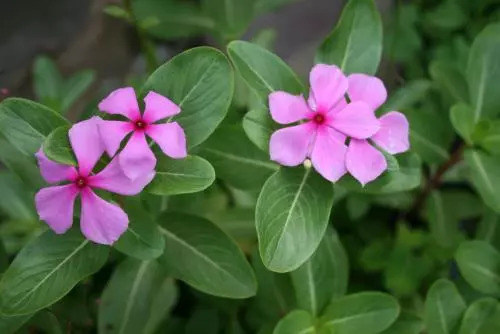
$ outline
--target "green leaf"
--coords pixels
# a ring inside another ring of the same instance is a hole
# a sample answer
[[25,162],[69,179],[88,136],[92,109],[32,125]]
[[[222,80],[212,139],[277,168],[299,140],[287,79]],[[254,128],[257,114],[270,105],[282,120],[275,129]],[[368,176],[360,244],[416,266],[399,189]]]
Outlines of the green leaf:
[[51,160],[60,164],[76,166],[77,162],[70,143],[68,133],[70,126],[66,125],[58,128],[51,132],[46,138],[43,144],[43,150],[46,156]]
[[131,20],[130,14],[123,8],[117,5],[108,5],[103,8],[104,13],[105,13],[115,18],[123,19],[127,21]]
[[344,8],[341,16],[335,28],[322,44],[319,49],[316,58],[316,62],[320,63],[333,64],[338,65],[346,74],[357,73],[376,74],[381,57],[382,49],[382,24],[380,16],[373,0],[350,0]]
[[0,333],[5,334],[12,334],[17,333],[18,329],[20,328],[31,318],[32,314],[26,315],[13,316],[11,317],[5,316],[0,314]]
[[434,61],[430,63],[429,72],[432,78],[437,84],[446,97],[454,103],[457,102],[468,102],[468,87],[465,79],[462,73],[453,65],[443,61]]
[[406,313],[402,312],[396,322],[395,322],[386,330],[381,333],[384,334],[420,334],[424,331],[425,327],[424,322],[418,317],[410,313]]
[[500,166],[500,157],[496,156],[489,156],[479,151],[473,150],[469,150],[465,152],[465,160],[470,170],[470,180],[482,198],[485,204],[498,213],[500,213],[500,169],[497,167]]
[[33,71],[34,73],[34,88],[35,94],[40,101],[50,107],[58,107],[60,93],[63,83],[63,79],[54,61],[45,56],[38,56],[35,60]]
[[500,253],[491,245],[484,241],[468,241],[461,243],[455,255],[455,257],[460,271],[464,278],[472,287],[481,292],[489,294],[500,294]]
[[29,320],[23,327],[20,331],[22,333],[33,331],[34,328],[36,328],[35,332],[36,331],[49,334],[63,334],[63,331],[59,322],[56,316],[51,312],[47,310],[43,310],[38,312],[32,317]]
[[29,100],[18,98],[10,98],[0,102],[0,133],[15,147],[24,154],[28,156],[33,156],[41,146],[43,141],[52,131],[61,126],[68,125],[68,121],[54,111],[42,105]]
[[500,218],[498,214],[492,210],[486,209],[481,220],[477,229],[476,235],[476,239],[485,241],[489,243],[498,248],[500,248]]
[[229,43],[227,48],[228,54],[233,64],[250,88],[254,90],[260,98],[267,100],[269,94],[274,91],[285,91],[292,94],[299,94],[304,92],[304,88],[301,82],[296,75],[284,61],[274,54],[264,48],[252,43],[241,41],[234,41]]
[[117,267],[103,292],[99,306],[98,323],[99,333],[111,334],[116,333],[124,334],[128,333],[133,334],[138,333],[151,334],[155,332],[161,320],[165,317],[176,301],[177,297],[177,291],[172,279],[164,276],[156,262],[150,261],[140,261],[133,259],[127,259]]
[[82,237],[79,231],[75,228],[63,235],[57,235],[50,231],[46,232],[26,245],[18,254],[0,281],[0,310],[3,315],[21,315],[33,313],[54,303],[68,293],[78,282],[97,271],[103,266],[107,259],[109,247],[93,244]]
[[471,107],[464,103],[460,103],[453,106],[450,110],[450,120],[455,130],[468,144],[472,143],[471,137],[473,133],[474,129],[473,111]]
[[31,189],[38,189],[45,185],[45,181],[42,178],[34,156],[25,156],[15,147],[6,140],[0,137],[0,160],[2,164],[15,174]]
[[313,316],[318,316],[321,312],[333,298],[337,298],[345,294],[347,290],[349,269],[347,256],[336,232],[330,228],[325,234],[321,243],[313,255],[302,265],[291,274],[297,301],[297,305],[300,309],[309,311]]
[[192,193],[201,191],[209,187],[215,181],[215,171],[211,164],[207,161],[197,156],[189,156],[185,159],[177,160],[171,159],[163,155],[157,157],[156,175],[152,182],[147,186],[146,191],[156,195],[174,195]]
[[253,19],[254,11],[254,0],[202,0],[201,5],[207,15],[212,18],[215,23],[215,28],[226,40],[230,40],[238,38],[245,32]]
[[456,201],[451,208],[450,205],[446,206],[440,191],[432,191],[427,198],[425,207],[430,231],[436,243],[441,246],[449,248],[455,246],[458,241],[459,230],[458,229],[458,221],[455,220],[450,210],[454,210],[456,205]]
[[258,148],[267,153],[269,150],[269,146],[270,138],[273,132],[278,129],[277,125],[272,119],[268,110],[262,108],[260,109],[253,109],[246,113],[243,119],[242,124],[246,134],[248,137]]
[[427,80],[419,79],[410,82],[393,93],[385,104],[380,109],[382,113],[390,111],[402,111],[414,106],[415,104],[419,102],[425,97],[426,97],[429,91],[432,86],[431,82]]
[[453,0],[447,0],[440,3],[425,14],[424,19],[425,24],[429,26],[429,29],[435,30],[439,29],[447,31],[451,31],[460,28],[468,22],[468,18],[464,9],[460,3]]
[[312,334],[316,333],[313,316],[309,312],[302,310],[294,310],[288,314],[283,318],[279,321],[272,334]]
[[267,178],[280,167],[278,165],[270,161],[268,156],[256,147],[249,141],[240,125],[232,126],[221,126],[201,147],[199,154],[209,161],[215,167],[216,175],[238,189],[260,189]]
[[195,288],[209,294],[229,298],[245,298],[255,295],[257,287],[254,274],[240,249],[228,236],[215,225],[204,218],[178,213],[166,213],[160,217],[161,224],[160,231],[165,238],[165,250],[161,258],[161,262],[174,277],[184,281]]
[[496,23],[487,26],[475,39],[470,51],[467,69],[467,77],[472,105],[474,109],[473,113],[475,123],[483,118],[494,117],[500,112],[500,96],[497,92],[498,84],[498,78],[500,75],[500,24]]
[[61,111],[66,112],[73,104],[76,100],[82,96],[95,80],[95,73],[90,70],[85,70],[77,73],[72,76],[65,82],[61,92]]
[[33,202],[33,194],[27,191],[26,187],[24,185],[17,177],[6,171],[0,171],[0,187],[1,191],[0,202],[0,210],[8,217],[15,220],[34,221],[38,219]]
[[233,92],[234,78],[232,69],[226,57],[219,51],[213,48],[205,47],[198,47],[186,51],[174,57],[155,71],[147,80],[142,90],[141,96],[145,95],[151,90],[169,98],[181,107],[181,113],[173,117],[173,120],[179,122],[186,134],[188,146],[193,147],[206,140],[224,118],[231,102]]
[[217,310],[212,309],[208,308],[202,308],[200,307],[194,311],[192,315],[187,322],[186,327],[184,334],[196,334],[200,333],[211,334],[216,334],[220,333],[220,323]]
[[342,297],[332,302],[325,311],[319,322],[322,330],[321,333],[342,334],[360,333],[367,334],[374,334],[382,332],[395,322],[400,312],[400,308],[396,300],[391,296],[387,294],[378,292],[363,292]]
[[124,210],[127,212],[129,219],[129,225],[127,230],[113,246],[117,250],[132,257],[142,260],[150,260],[159,257],[163,252],[165,244],[164,239],[158,232],[158,226],[149,213],[140,202],[139,198],[128,197],[130,198],[122,198]]
[[363,187],[353,178],[349,176],[344,176],[337,184],[337,185],[350,191],[369,194],[388,194],[410,190],[419,186],[421,181],[421,162],[417,155],[410,153],[400,157],[399,162],[400,167],[398,171],[386,172],[377,179]]
[[431,286],[428,292],[425,303],[425,312],[424,316],[428,334],[452,334],[458,325],[466,306],[464,301],[453,283],[445,279],[440,279]]
[[333,189],[332,184],[310,169],[300,168],[281,168],[267,180],[262,189],[256,207],[256,225],[259,242],[259,250],[264,264],[271,270],[278,272],[285,272],[294,270],[304,263],[312,254],[318,246],[325,232],[333,202]]
[[298,0],[255,0],[255,9],[257,13],[261,13],[273,11],[278,9],[281,7],[294,2]]
[[494,315],[499,305],[496,299],[490,298],[483,298],[476,301],[469,306],[466,311],[464,315],[462,320],[460,329],[459,334],[474,334],[485,333],[480,331],[481,326],[487,321],[487,319]]
[[493,120],[491,121],[483,121],[477,124],[472,135],[472,141],[487,151],[494,155],[500,155],[500,120]]

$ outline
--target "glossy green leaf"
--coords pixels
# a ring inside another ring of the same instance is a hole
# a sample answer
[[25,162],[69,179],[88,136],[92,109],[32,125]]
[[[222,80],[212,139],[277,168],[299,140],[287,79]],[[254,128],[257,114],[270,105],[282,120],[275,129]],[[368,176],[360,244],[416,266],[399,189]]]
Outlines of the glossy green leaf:
[[43,144],[43,150],[45,154],[50,160],[66,165],[71,165],[76,166],[77,162],[70,143],[68,133],[70,127],[69,125],[60,127],[51,132],[46,138]]
[[314,324],[315,320],[311,314],[306,311],[302,310],[296,310],[291,312],[281,319],[278,323],[273,332],[273,334],[315,334],[316,332]]
[[226,181],[231,185],[239,189],[259,189],[268,177],[280,167],[269,159],[268,155],[257,148],[249,141],[240,125],[233,126],[221,126],[201,147],[199,154],[210,162],[214,166],[217,177]]
[[297,269],[290,273],[294,287],[298,307],[309,312],[314,316],[318,316],[321,312],[333,298],[337,298],[345,294],[347,289],[349,269],[347,256],[336,232],[332,229],[327,229],[322,241],[312,256],[302,265]]
[[473,113],[475,123],[482,118],[494,117],[500,113],[500,96],[497,92],[498,84],[498,78],[500,75],[500,24],[494,23],[484,28],[480,34],[475,39],[470,51],[467,69],[467,77],[472,105],[474,109]]
[[0,211],[5,215],[11,219],[14,219],[30,221],[30,220],[35,221],[38,219],[33,201],[33,194],[27,190],[26,186],[14,175],[13,175],[7,171],[0,171],[0,187],[1,191],[0,202]]
[[222,35],[224,39],[229,40],[239,38],[247,29],[250,24],[254,14],[254,0],[201,0],[202,7],[207,14],[215,23],[215,29]]
[[74,102],[84,94],[87,89],[91,86],[95,79],[95,73],[90,70],[85,70],[77,73],[67,79],[62,88],[61,95],[61,111],[66,112],[72,106]]
[[380,16],[373,0],[350,0],[343,9],[342,14],[335,28],[322,44],[319,49],[316,58],[316,62],[337,65],[347,74],[354,73],[364,73],[372,75],[376,73],[381,58],[382,48],[382,24]]
[[384,334],[421,334],[425,328],[423,321],[418,317],[410,313],[406,313],[402,312],[396,322],[395,322],[386,330],[381,333]]
[[273,132],[278,129],[277,125],[272,119],[268,110],[263,108],[259,109],[253,109],[246,113],[243,119],[242,124],[246,134],[251,141],[260,149],[265,152],[269,152],[269,146],[270,138]]
[[498,213],[500,213],[500,169],[497,167],[500,166],[500,157],[496,156],[490,156],[477,150],[469,150],[465,152],[465,159],[470,171],[470,180],[482,198],[485,204]]
[[34,81],[34,90],[38,100],[50,107],[56,107],[58,106],[53,104],[58,102],[59,94],[63,84],[63,79],[54,61],[48,57],[44,56],[38,56],[35,60],[33,69]]
[[98,324],[99,333],[111,334],[115,333],[124,334],[128,333],[133,334],[138,333],[151,334],[155,332],[159,323],[168,313],[177,299],[177,292],[172,279],[165,276],[155,261],[141,261],[133,259],[127,259],[116,268],[101,297],[101,301],[99,305]]
[[349,334],[353,333],[374,334],[382,332],[395,322],[400,312],[400,308],[396,300],[391,296],[387,294],[378,292],[363,292],[345,296],[333,301],[325,311],[319,321],[321,330],[320,333],[339,334]]
[[466,241],[461,244],[456,252],[455,256],[460,272],[468,283],[477,290],[484,293],[495,294],[500,294],[500,253],[491,245],[484,241]]
[[490,317],[494,315],[499,306],[498,301],[492,298],[483,298],[476,301],[469,306],[466,311],[463,317],[460,328],[458,334],[478,334],[482,333],[487,334],[494,334],[492,333],[485,333],[479,331],[481,327]]
[[226,57],[219,51],[213,48],[205,47],[198,47],[186,51],[174,57],[155,71],[147,80],[143,87],[141,96],[145,96],[151,90],[168,97],[181,108],[181,113],[173,117],[173,120],[178,122],[185,131],[188,146],[192,147],[198,145],[209,137],[226,115],[233,94],[234,76],[232,69]]
[[267,100],[269,94],[274,91],[285,91],[294,94],[299,94],[304,92],[304,88],[301,82],[287,64],[277,56],[264,48],[252,43],[241,41],[232,41],[227,48],[228,54],[233,64],[238,71],[249,86],[257,93],[260,98]]
[[0,281],[0,310],[3,315],[18,315],[29,314],[52,304],[64,296],[80,281],[100,269],[106,263],[109,248],[95,244],[83,238],[80,232],[75,228],[63,235],[57,235],[50,231],[46,232],[26,245],[16,257]]
[[500,155],[500,120],[494,120],[492,121],[483,121],[478,124],[477,125],[472,135],[472,140],[478,145],[490,153],[496,155]]
[[433,284],[428,291],[425,303],[424,317],[428,333],[431,334],[451,334],[455,331],[465,310],[466,306],[464,301],[453,283],[445,279],[440,279]]
[[25,99],[17,98],[10,98],[0,102],[0,131],[9,142],[21,152],[28,156],[33,156],[41,146],[43,141],[52,131],[61,126],[68,125],[68,123],[64,118],[54,111],[40,104]]
[[160,231],[165,238],[165,250],[161,258],[161,262],[174,277],[184,281],[195,288],[209,294],[229,298],[246,298],[255,294],[257,288],[254,273],[238,246],[217,226],[204,218],[178,213],[166,213],[160,217]]
[[281,168],[267,180],[262,189],[256,207],[256,225],[259,242],[260,254],[266,267],[274,271],[281,272],[292,271],[304,263],[312,254],[318,246],[325,232],[333,202],[333,185],[311,169],[301,168]]
[[197,156],[189,156],[184,159],[174,160],[162,155],[157,158],[156,175],[152,182],[147,186],[146,191],[158,195],[173,195],[184,194],[202,191],[210,186],[215,181],[215,172],[211,164],[202,158]]
[[6,316],[0,314],[0,333],[5,334],[13,334],[17,332],[19,328],[20,328],[31,318],[32,314],[15,316],[10,317]]
[[39,189],[46,183],[42,178],[34,156],[24,156],[19,150],[6,140],[4,138],[0,138],[0,160],[3,165],[16,175],[31,189]]
[[472,143],[471,138],[474,128],[473,111],[471,107],[464,103],[460,103],[453,106],[450,110],[450,120],[455,130],[468,144]]

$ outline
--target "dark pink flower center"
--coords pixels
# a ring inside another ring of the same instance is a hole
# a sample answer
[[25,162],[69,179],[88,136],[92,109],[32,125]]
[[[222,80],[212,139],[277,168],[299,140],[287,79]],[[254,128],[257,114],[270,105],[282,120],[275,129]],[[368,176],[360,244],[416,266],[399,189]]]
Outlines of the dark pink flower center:
[[147,123],[141,119],[140,119],[135,122],[135,126],[136,130],[145,130],[147,126]]
[[88,183],[86,178],[81,176],[78,176],[74,182],[77,187],[81,189],[85,188],[86,187]]
[[325,117],[323,113],[317,112],[313,117],[312,119],[315,124],[320,125],[324,123],[325,121]]

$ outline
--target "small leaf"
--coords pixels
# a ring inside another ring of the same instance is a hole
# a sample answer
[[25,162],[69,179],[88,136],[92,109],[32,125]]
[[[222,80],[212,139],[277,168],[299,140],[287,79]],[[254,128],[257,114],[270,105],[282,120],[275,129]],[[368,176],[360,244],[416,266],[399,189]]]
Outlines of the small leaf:
[[302,310],[294,310],[288,314],[283,318],[279,321],[272,334],[312,334],[316,333],[313,316],[306,311]]
[[95,73],[89,70],[85,70],[77,73],[70,77],[64,84],[61,94],[61,111],[66,112],[73,104],[76,100],[82,96],[95,80]]
[[160,217],[161,222],[160,231],[165,238],[165,251],[160,261],[174,277],[184,281],[195,288],[209,294],[229,298],[247,298],[254,295],[257,288],[254,274],[242,252],[232,240],[214,224],[204,218],[178,213],[166,213]]
[[485,204],[498,213],[500,213],[500,169],[497,167],[500,166],[500,157],[494,156],[489,156],[479,151],[473,150],[469,150],[465,152],[465,160],[470,170],[470,180],[482,198]]
[[246,134],[248,137],[258,148],[267,153],[269,150],[269,146],[270,138],[273,132],[278,129],[277,125],[272,119],[268,110],[263,108],[259,109],[255,109],[251,110],[245,114],[242,124]]
[[310,169],[298,168],[281,168],[267,180],[262,189],[256,207],[256,225],[259,242],[259,250],[264,264],[271,270],[279,272],[286,272],[296,269],[308,259],[318,246],[325,232],[333,201],[333,189],[332,184]]
[[162,155],[157,158],[156,175],[153,181],[147,186],[146,191],[156,195],[175,195],[199,192],[209,187],[215,181],[215,172],[211,164],[207,161],[197,156],[189,156],[185,159],[175,160]]
[[478,300],[477,300],[468,307],[464,315],[462,320],[460,329],[459,334],[476,334],[483,333],[485,332],[479,331],[481,327],[490,317],[494,315],[499,305],[496,299],[490,298],[483,298]]
[[425,313],[424,317],[427,328],[429,334],[452,334],[458,325],[466,306],[464,301],[453,283],[445,279],[440,279],[431,286],[428,292],[425,303]]
[[453,106],[450,110],[450,119],[453,126],[455,130],[468,144],[472,143],[471,137],[474,129],[473,111],[471,107],[463,103],[460,103]]
[[46,138],[43,144],[43,150],[46,156],[51,160],[60,164],[76,166],[77,162],[70,143],[68,133],[70,126],[63,126],[56,129],[49,134]]
[[[60,90],[62,89],[63,81],[61,74],[53,60],[45,56],[38,56],[35,60],[33,72],[34,72],[34,90],[37,97],[42,103],[47,102],[53,102],[48,105],[50,107],[57,107],[59,96],[60,98]],[[52,104],[56,102],[56,106]]]
[[104,13],[105,13],[113,17],[126,20],[126,21],[130,21],[131,19],[130,14],[123,8],[117,5],[108,5],[103,9]]
[[489,294],[500,294],[500,253],[492,246],[486,242],[482,241],[469,241],[461,243],[455,255],[456,260],[460,271],[464,278],[472,287],[481,292]]
[[350,0],[344,8],[341,16],[335,28],[322,44],[319,49],[316,58],[316,62],[330,64],[334,64],[340,67],[345,74],[357,73],[376,74],[381,57],[382,49],[382,24],[380,16],[373,0]]
[[493,120],[491,121],[483,121],[477,124],[472,135],[472,140],[478,145],[490,153],[494,155],[500,155],[500,120]]

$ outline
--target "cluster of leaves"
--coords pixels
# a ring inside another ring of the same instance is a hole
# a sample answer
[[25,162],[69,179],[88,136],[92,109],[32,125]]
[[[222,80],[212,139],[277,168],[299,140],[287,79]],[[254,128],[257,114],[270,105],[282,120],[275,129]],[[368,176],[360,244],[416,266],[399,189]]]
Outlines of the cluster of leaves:
[[[47,59],[36,61],[35,87],[40,103],[14,97],[0,102],[0,159],[8,170],[0,172],[0,209],[2,214],[0,260],[0,333],[37,330],[61,334],[61,324],[77,332],[122,333],[305,333],[492,334],[500,332],[500,219],[500,161],[499,130],[500,96],[494,91],[500,74],[500,24],[492,23],[500,11],[494,1],[445,0],[439,4],[427,0],[397,6],[394,21],[388,24],[384,51],[405,82],[394,92],[381,111],[400,110],[410,119],[412,151],[389,161],[389,172],[363,188],[348,176],[333,186],[308,167],[283,168],[268,160],[269,135],[278,127],[270,118],[266,100],[270,92],[279,90],[306,95],[306,84],[272,51],[268,34],[260,34],[253,42],[231,41],[224,52],[201,46],[184,52],[155,69],[139,90],[140,97],[152,90],[169,97],[184,110],[175,118],[186,131],[190,155],[186,160],[158,159],[157,176],[141,195],[132,198],[112,197],[129,215],[130,227],[113,247],[98,246],[82,238],[77,226],[62,237],[44,229],[33,208],[33,194],[42,184],[33,154],[42,146],[50,160],[74,165],[66,134],[69,124],[63,113],[92,81],[88,74],[78,74],[65,82]],[[152,37],[164,39],[192,37],[211,30],[221,44],[241,36],[256,13],[287,1],[230,0],[212,1],[125,1],[125,7],[109,6],[107,12],[133,23],[144,42],[146,58]],[[315,61],[339,65],[345,73],[376,74],[382,54],[382,24],[373,0],[349,0],[333,30],[318,49]]]

